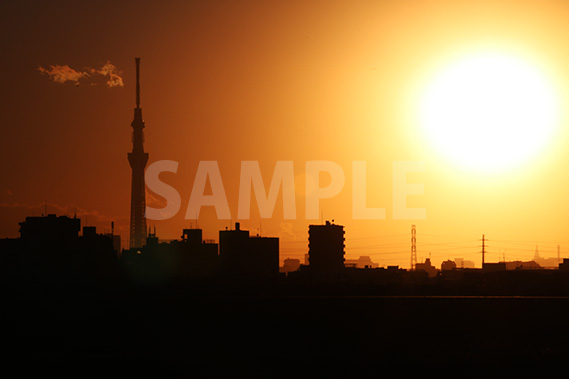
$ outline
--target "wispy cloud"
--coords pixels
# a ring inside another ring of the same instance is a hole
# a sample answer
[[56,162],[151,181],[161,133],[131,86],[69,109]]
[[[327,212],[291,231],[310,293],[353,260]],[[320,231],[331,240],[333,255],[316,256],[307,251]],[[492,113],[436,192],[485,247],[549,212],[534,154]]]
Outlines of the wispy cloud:
[[53,81],[59,83],[64,83],[70,81],[78,83],[81,78],[89,77],[91,75],[86,71],[77,71],[71,68],[67,65],[51,65],[49,70],[44,68],[41,66],[37,67],[39,71],[50,76]]
[[54,82],[59,83],[73,82],[77,87],[83,80],[91,79],[89,85],[97,85],[95,81],[98,75],[106,78],[106,85],[109,87],[124,87],[124,79],[119,75],[123,74],[109,60],[107,63],[98,69],[87,67],[81,70],[76,70],[66,65],[50,65],[49,70],[41,66],[38,66],[37,70],[44,74],[47,74]]
[[123,87],[124,83],[122,77],[119,76],[120,72],[117,70],[116,66],[107,61],[107,62],[101,69],[96,72],[107,77],[108,79],[106,83],[107,86],[112,87],[118,86]]

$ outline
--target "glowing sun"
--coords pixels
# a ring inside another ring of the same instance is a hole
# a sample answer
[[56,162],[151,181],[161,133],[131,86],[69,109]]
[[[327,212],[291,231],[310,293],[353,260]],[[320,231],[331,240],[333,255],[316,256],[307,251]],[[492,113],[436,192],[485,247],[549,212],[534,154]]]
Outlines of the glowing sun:
[[493,53],[479,53],[456,61],[439,72],[427,86],[421,99],[419,117],[427,139],[432,143],[437,151],[461,167],[484,171],[495,171],[513,167],[529,160],[542,151],[552,139],[559,120],[560,107],[558,97],[547,77],[527,60],[512,55]]

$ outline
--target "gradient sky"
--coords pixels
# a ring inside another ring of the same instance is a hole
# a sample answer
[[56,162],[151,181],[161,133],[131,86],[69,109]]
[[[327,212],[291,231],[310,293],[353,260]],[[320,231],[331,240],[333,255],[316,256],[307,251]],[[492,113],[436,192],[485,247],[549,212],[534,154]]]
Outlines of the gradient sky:
[[[483,232],[489,240],[487,261],[497,261],[504,253],[507,259],[532,259],[537,243],[542,257],[555,256],[558,243],[563,256],[569,256],[569,168],[569,137],[566,113],[569,96],[569,4],[564,1],[120,1],[5,1],[0,4],[1,80],[0,124],[1,128],[0,237],[15,237],[25,216],[47,212],[80,216],[84,223],[109,231],[111,220],[127,242],[130,201],[130,169],[126,155],[129,150],[134,103],[134,57],[141,57],[141,104],[146,125],[146,148],[151,160],[178,160],[178,173],[160,176],[182,194],[182,210],[172,220],[149,222],[163,239],[179,238],[182,229],[196,222],[183,219],[199,161],[218,160],[232,214],[237,214],[239,168],[242,160],[259,160],[267,188],[276,160],[294,160],[297,183],[297,220],[283,220],[280,195],[273,218],[260,220],[254,200],[251,220],[241,220],[243,229],[281,238],[281,261],[288,257],[302,259],[307,251],[308,225],[317,221],[304,219],[304,164],[311,160],[331,160],[344,167],[347,186],[339,196],[321,201],[324,217],[346,226],[346,258],[370,255],[377,264],[409,266],[411,224],[416,224],[419,262],[431,255],[434,264],[460,257],[480,263],[479,240]],[[532,162],[500,174],[465,171],[438,155],[420,133],[416,120],[418,92],[434,71],[460,53],[487,47],[507,51],[521,51],[540,64],[559,90],[563,111],[561,127],[553,143]],[[408,182],[424,183],[424,196],[409,197],[407,206],[427,208],[426,220],[392,220],[391,162],[400,160],[423,161],[426,172],[409,175]],[[368,206],[386,208],[386,220],[352,221],[351,192],[351,163],[357,159],[368,162]],[[76,84],[55,82],[37,69],[63,64],[78,70],[99,69],[109,61],[118,68],[125,86],[108,87],[100,74]],[[217,220],[212,208],[203,208],[199,222],[206,238],[217,239],[218,231],[230,225],[229,220]],[[161,204],[149,193],[148,204]]]

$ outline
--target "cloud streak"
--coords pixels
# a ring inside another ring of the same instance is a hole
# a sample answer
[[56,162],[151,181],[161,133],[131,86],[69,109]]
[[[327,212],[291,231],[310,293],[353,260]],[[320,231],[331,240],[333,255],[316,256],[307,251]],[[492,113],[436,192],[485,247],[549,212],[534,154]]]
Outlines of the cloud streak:
[[80,71],[74,69],[66,65],[50,65],[49,70],[39,65],[37,69],[40,73],[48,75],[54,82],[63,84],[67,82],[73,82],[77,87],[83,80],[92,79],[90,85],[94,85],[98,84],[92,80],[96,80],[99,75],[106,79],[106,86],[111,87],[124,87],[124,79],[119,75],[123,74],[109,60],[107,63],[98,69],[87,67]]
[[74,70],[67,65],[51,65],[49,70],[44,68],[41,66],[37,67],[39,72],[49,75],[51,79],[55,82],[60,83],[64,83],[70,81],[78,83],[81,78],[90,77],[89,73],[85,71],[83,72]]
[[[33,213],[36,215],[44,214],[46,207],[49,214],[50,213],[61,215],[75,216],[82,219],[82,223],[97,224],[109,225],[113,221],[119,225],[126,225],[128,219],[124,217],[114,217],[104,214],[103,214],[96,210],[88,210],[72,205],[63,205],[55,203],[43,203],[35,204],[11,202],[0,202],[0,210],[5,209],[17,209],[24,210],[29,213]],[[127,230],[126,226],[121,228]]]

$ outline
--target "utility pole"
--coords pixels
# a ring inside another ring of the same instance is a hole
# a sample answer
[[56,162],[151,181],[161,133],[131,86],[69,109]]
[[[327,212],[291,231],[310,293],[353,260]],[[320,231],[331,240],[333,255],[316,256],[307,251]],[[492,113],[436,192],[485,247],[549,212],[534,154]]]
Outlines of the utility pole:
[[411,270],[414,270],[415,266],[417,262],[416,243],[416,230],[415,225],[412,225],[411,236]]
[[482,268],[484,268],[485,258],[485,243],[486,241],[484,233],[482,236]]

